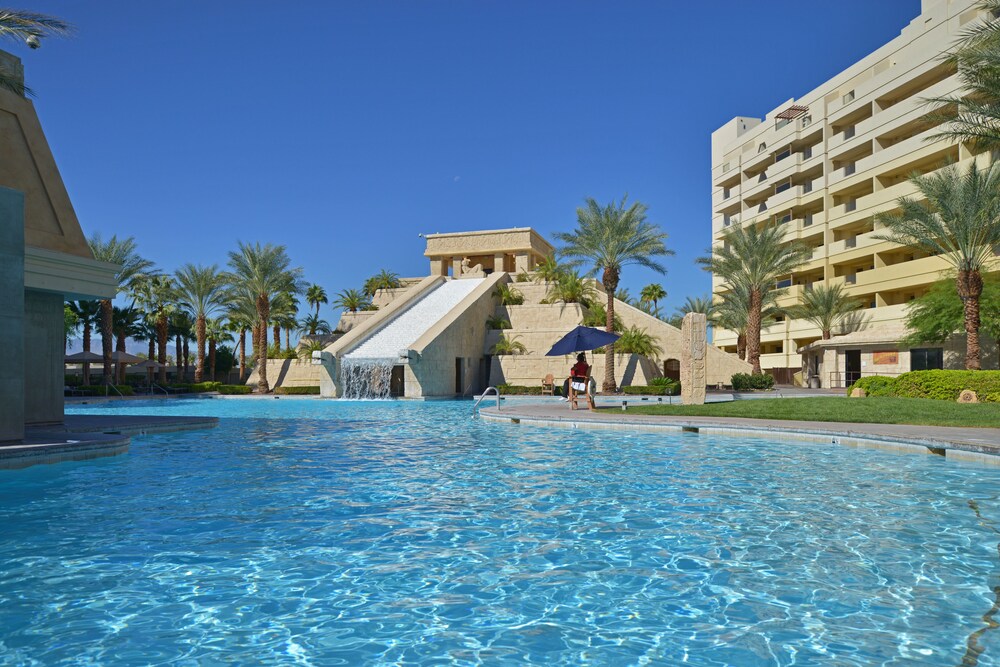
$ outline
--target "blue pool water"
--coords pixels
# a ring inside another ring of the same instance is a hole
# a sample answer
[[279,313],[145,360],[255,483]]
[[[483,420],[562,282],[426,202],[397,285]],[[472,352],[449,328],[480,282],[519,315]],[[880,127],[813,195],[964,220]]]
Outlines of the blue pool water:
[[848,447],[675,435],[625,434],[495,425],[470,420],[470,403],[358,403],[305,400],[202,400],[77,407],[72,412],[217,415],[223,419],[216,430],[137,437],[126,456],[0,472],[0,664],[89,664],[512,665],[1000,665],[1000,629],[990,629],[1000,576],[1000,468]]

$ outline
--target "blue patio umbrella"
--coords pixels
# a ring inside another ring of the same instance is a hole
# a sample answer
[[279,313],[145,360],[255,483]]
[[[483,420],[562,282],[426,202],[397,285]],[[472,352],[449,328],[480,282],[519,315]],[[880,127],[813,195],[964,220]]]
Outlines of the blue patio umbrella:
[[613,343],[620,338],[619,334],[609,332],[599,329],[579,325],[554,344],[552,348],[547,352],[545,356],[558,356],[567,355],[577,352],[591,350]]

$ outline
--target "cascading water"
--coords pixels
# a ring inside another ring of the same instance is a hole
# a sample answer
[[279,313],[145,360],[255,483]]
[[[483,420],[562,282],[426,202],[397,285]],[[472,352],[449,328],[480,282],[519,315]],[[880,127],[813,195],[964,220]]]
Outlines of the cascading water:
[[395,360],[387,359],[345,358],[341,365],[341,380],[343,384],[343,398],[352,399],[373,400],[390,398],[392,372]]
[[399,352],[408,348],[455,307],[477,287],[483,283],[483,279],[462,279],[448,281],[426,294],[388,324],[376,332],[342,358],[340,372],[344,398],[355,399],[382,399],[390,397],[390,388],[393,366],[398,363]]

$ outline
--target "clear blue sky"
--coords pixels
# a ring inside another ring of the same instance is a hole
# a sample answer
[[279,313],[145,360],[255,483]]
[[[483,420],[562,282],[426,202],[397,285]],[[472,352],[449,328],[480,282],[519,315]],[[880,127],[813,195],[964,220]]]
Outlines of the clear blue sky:
[[[45,131],[85,232],[136,237],[142,253],[170,272],[183,262],[222,263],[238,240],[283,243],[308,280],[323,285],[331,295],[386,267],[405,276],[427,274],[420,234],[531,225],[547,236],[574,228],[576,207],[589,195],[603,202],[627,194],[649,205],[649,217],[670,235],[666,277],[629,266],[622,281],[634,294],[654,280],[666,287],[668,308],[710,290],[709,277],[692,263],[710,243],[710,133],[736,115],[760,116],[790,97],[800,96],[896,36],[920,10],[919,0],[744,1],[507,1],[161,2],[59,0],[32,3],[30,8],[62,17],[76,25],[75,37],[48,41],[37,52],[5,45],[22,57]],[[322,314],[334,324],[337,316],[328,307]]]

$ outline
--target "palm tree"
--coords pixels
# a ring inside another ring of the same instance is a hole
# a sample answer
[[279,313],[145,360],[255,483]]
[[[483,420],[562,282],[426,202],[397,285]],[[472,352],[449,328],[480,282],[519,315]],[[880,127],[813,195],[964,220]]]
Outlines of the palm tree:
[[859,300],[848,295],[843,284],[818,286],[803,292],[802,303],[787,309],[788,315],[795,319],[804,319],[814,325],[822,331],[822,340],[829,340],[832,336],[832,329],[845,318],[860,308],[862,304]]
[[723,237],[723,245],[715,247],[713,256],[698,258],[698,263],[719,277],[732,289],[738,286],[746,291],[748,299],[747,322],[747,360],[752,366],[753,374],[760,374],[760,348],[761,314],[764,294],[773,289],[779,277],[787,275],[811,259],[812,249],[800,242],[783,243],[784,229],[779,225],[767,225],[759,228],[752,225],[730,227]]
[[[593,264],[594,272],[602,271],[602,281],[607,297],[606,321],[605,325],[606,331],[612,331],[614,322],[614,300],[623,266],[630,264],[637,264],[664,274],[666,269],[652,258],[659,256],[674,254],[663,245],[667,235],[646,219],[647,206],[637,201],[626,208],[627,195],[618,203],[612,202],[602,207],[594,198],[585,199],[585,206],[577,209],[578,228],[573,232],[556,234],[556,238],[566,244],[560,253],[566,256],[579,258]],[[603,390],[607,392],[615,392],[614,345],[607,346],[605,374]]]
[[365,292],[354,289],[347,289],[337,294],[337,298],[332,303],[333,306],[342,308],[352,313],[355,313],[366,308],[371,302],[370,298]]
[[215,381],[216,375],[216,357],[217,347],[219,343],[232,342],[232,335],[228,332],[227,328],[221,319],[209,319],[206,323],[206,337],[208,345],[209,381]]
[[315,314],[318,319],[321,304],[325,304],[329,303],[327,294],[323,287],[316,284],[312,284],[307,289],[305,295],[306,301],[315,308]]
[[[136,250],[136,243],[133,237],[119,240],[115,234],[105,241],[99,233],[94,233],[87,241],[96,260],[115,264],[120,267],[116,272],[117,294],[131,289],[139,278],[152,270],[154,263],[141,257]],[[104,383],[109,384],[111,380],[112,366],[112,349],[113,308],[111,299],[104,299],[99,301],[101,311],[99,325],[102,341]]]
[[300,279],[301,269],[290,267],[291,262],[284,246],[277,246],[270,244],[262,246],[258,243],[251,245],[240,242],[238,250],[229,252],[229,263],[235,282],[241,290],[252,296],[256,312],[256,326],[257,330],[254,344],[258,365],[258,390],[262,393],[267,393],[270,389],[267,378],[267,327],[270,320],[270,310],[271,300],[283,292],[295,293],[300,291]]
[[684,303],[677,307],[675,313],[682,317],[689,313],[699,313],[704,314],[708,317],[711,317],[714,307],[711,297],[695,297],[687,296]]
[[559,263],[555,254],[551,254],[535,266],[535,276],[534,281],[537,283],[548,283],[557,282],[563,273],[568,267]]
[[[713,324],[719,328],[736,332],[737,336],[737,355],[742,360],[746,360],[747,352],[747,333],[749,318],[750,299],[748,289],[743,285],[737,284],[722,295],[721,301],[712,305],[710,318]],[[778,290],[771,290],[763,293],[761,305],[761,321],[769,321],[782,314],[781,309],[777,307]],[[675,326],[680,326],[682,322],[678,321]]]
[[591,279],[581,277],[575,269],[565,269],[554,282],[550,282],[546,297],[549,302],[577,303],[587,306],[597,299],[597,291],[593,284]]
[[627,288],[622,288],[615,291],[614,298],[628,305],[634,306],[637,304]]
[[982,171],[973,160],[964,174],[954,164],[929,175],[915,175],[910,178],[927,202],[904,197],[898,200],[899,213],[879,214],[876,218],[886,226],[886,232],[874,237],[939,255],[953,266],[957,273],[956,286],[964,305],[966,340],[966,370],[980,370],[980,298],[983,286],[982,273],[995,263],[994,248],[1000,244],[1000,166],[995,162]]
[[508,338],[505,334],[501,334],[498,339],[497,343],[493,347],[492,354],[499,356],[525,354],[527,350],[526,346],[514,337]]
[[651,302],[653,305],[653,314],[659,314],[658,301],[659,301],[667,297],[667,293],[660,283],[654,283],[645,286],[640,293],[640,302]]
[[[19,10],[9,9],[0,9],[0,38],[6,37],[13,41],[26,44],[33,49],[40,45],[40,39],[48,36],[65,35],[71,31],[71,26],[60,19],[47,15]],[[34,95],[33,91],[24,84],[22,76],[0,66],[0,87],[21,96],[30,97]]]
[[270,321],[273,331],[276,349],[280,352],[281,346],[280,334],[282,329],[286,329],[286,349],[290,349],[289,330],[293,328],[298,328],[298,322],[295,316],[298,311],[298,301],[291,293],[282,292],[271,303]]
[[[115,338],[115,350],[123,353],[127,352],[126,345],[128,338],[141,335],[142,331],[140,324],[142,317],[142,312],[133,305],[123,308],[113,307],[112,328]],[[125,371],[127,364],[120,361],[117,365],[116,382],[122,385],[125,381]]]
[[310,315],[303,319],[300,324],[300,332],[309,336],[314,336],[318,334],[329,334],[331,330],[331,326],[327,321],[320,318],[318,315]]
[[522,292],[508,283],[499,283],[492,294],[492,296],[498,299],[500,304],[505,306],[512,305],[522,305],[524,302],[524,296]]
[[188,341],[191,337],[192,332],[196,327],[188,311],[178,309],[173,312],[169,320],[169,335],[175,339],[176,375],[175,381],[182,381],[187,377],[188,355]]
[[622,331],[621,336],[615,344],[617,352],[624,354],[635,354],[648,357],[659,357],[662,353],[662,349],[655,338],[645,329],[641,329],[634,325]]
[[399,288],[402,284],[397,274],[384,269],[364,282],[363,292],[370,297],[374,297],[375,293],[381,289],[392,289]]
[[244,292],[237,291],[231,300],[226,316],[231,326],[238,331],[239,362],[240,384],[245,383],[247,376],[246,351],[246,334],[249,329],[255,331],[256,311],[254,300],[250,295]]
[[64,303],[64,352],[68,352],[68,345],[74,334],[76,334],[80,327],[80,319],[71,308],[69,303]]
[[994,18],[1000,13],[1000,0],[982,0],[977,7],[989,13],[989,19],[974,24],[962,33],[957,47],[945,61],[955,67],[962,85],[961,92],[954,95],[932,98],[925,101],[934,108],[924,118],[933,123],[945,123],[945,129],[930,139],[935,140],[944,138],[959,142],[969,142],[983,150],[997,150],[1000,146],[1000,26]]
[[146,312],[149,320],[155,328],[157,345],[157,361],[161,366],[158,371],[158,381],[162,384],[166,383],[167,344],[169,337],[169,319],[177,309],[174,303],[175,291],[175,284],[170,276],[158,275],[148,275],[139,280],[134,288],[136,300]]
[[195,384],[203,381],[206,347],[206,320],[224,306],[229,296],[226,276],[218,270],[217,265],[206,266],[187,263],[175,271],[176,286],[176,296],[182,306],[188,310],[195,319],[196,351],[196,360],[194,378]]
[[[86,301],[69,302],[68,306],[76,317],[82,329],[82,339],[83,351],[87,352],[91,351],[92,334],[94,327],[100,327],[102,312],[101,302],[90,300]],[[90,363],[84,363],[82,367],[82,383],[87,386],[90,382]],[[110,350],[107,355],[110,357]]]

